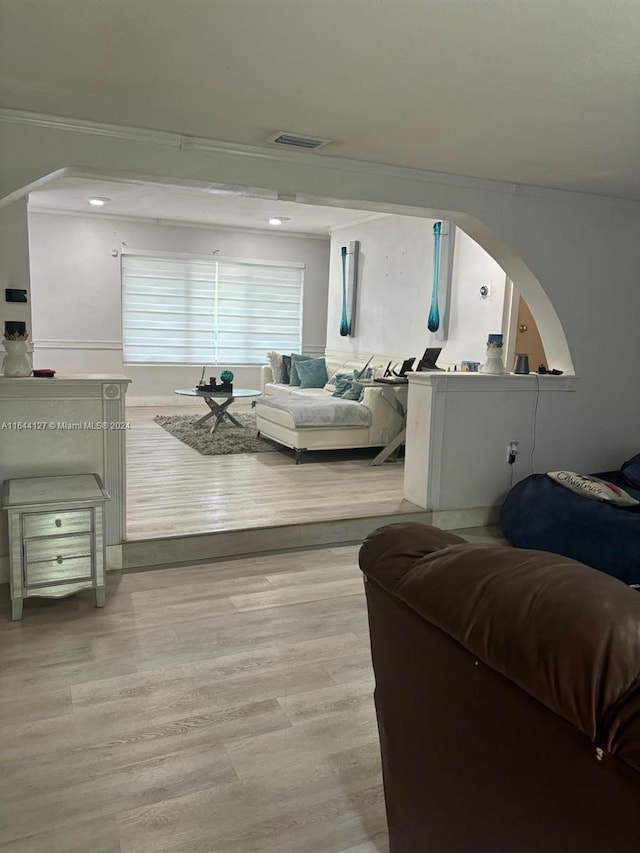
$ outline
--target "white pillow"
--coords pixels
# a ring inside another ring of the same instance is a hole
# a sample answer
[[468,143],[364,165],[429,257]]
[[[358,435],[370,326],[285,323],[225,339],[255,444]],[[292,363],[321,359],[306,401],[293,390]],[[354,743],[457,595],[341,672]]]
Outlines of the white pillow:
[[266,353],[271,367],[273,376],[273,383],[282,384],[283,380],[283,369],[282,354],[274,351]]
[[638,505],[640,502],[616,485],[595,477],[580,475],[570,471],[557,471],[546,473],[552,480],[574,492],[588,498],[601,501],[607,501],[622,506],[629,507]]

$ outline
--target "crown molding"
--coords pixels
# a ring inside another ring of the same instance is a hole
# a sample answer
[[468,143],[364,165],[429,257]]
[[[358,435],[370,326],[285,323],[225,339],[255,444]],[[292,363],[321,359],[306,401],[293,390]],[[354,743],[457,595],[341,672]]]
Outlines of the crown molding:
[[28,208],[28,214],[32,213],[59,216],[68,216],[89,219],[97,219],[127,222],[132,222],[171,227],[180,227],[214,231],[230,232],[272,237],[281,239],[288,238],[310,239],[328,242],[330,236],[304,232],[284,231],[280,228],[276,230],[272,229],[246,228],[239,226],[234,226],[183,220],[164,219],[124,214],[108,213],[96,211],[79,211],[61,208],[39,206],[30,202]]
[[349,228],[362,225],[374,221],[400,215],[401,214],[381,213],[372,213],[371,215],[367,215],[347,223],[340,224],[333,226],[331,226],[329,230],[330,234]]
[[335,157],[328,154],[315,154],[311,152],[285,151],[265,145],[225,142],[212,139],[167,131],[148,129],[4,108],[0,108],[0,123],[33,126],[56,131],[81,133],[181,149],[187,153],[195,151],[213,153],[299,165],[393,178],[434,185],[463,188],[516,196],[541,196],[597,202],[606,202],[636,208],[640,207],[640,201],[618,197],[575,190],[559,189],[545,186],[445,173],[404,166]]

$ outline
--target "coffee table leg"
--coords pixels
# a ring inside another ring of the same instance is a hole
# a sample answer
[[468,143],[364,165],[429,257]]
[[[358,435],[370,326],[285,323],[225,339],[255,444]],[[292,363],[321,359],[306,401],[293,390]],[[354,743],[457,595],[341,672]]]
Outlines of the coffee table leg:
[[193,426],[199,426],[218,414],[219,406],[210,398],[203,397],[204,400],[208,407],[209,407],[210,411],[195,422]]
[[243,424],[236,419],[229,411],[225,412],[227,418],[232,421],[232,423],[238,427],[243,428],[245,428]]
[[220,404],[216,402],[212,401],[216,407],[216,420],[210,431],[210,435],[214,433],[219,425],[226,417],[239,428],[244,426],[238,421],[228,412],[228,408],[234,400],[234,397],[229,397]]

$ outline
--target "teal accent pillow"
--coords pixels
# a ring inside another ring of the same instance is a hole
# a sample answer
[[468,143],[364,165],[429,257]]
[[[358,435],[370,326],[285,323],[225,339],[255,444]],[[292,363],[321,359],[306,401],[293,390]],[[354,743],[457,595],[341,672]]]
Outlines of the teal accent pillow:
[[291,359],[289,385],[294,386],[300,386],[300,378],[297,369],[297,364],[303,361],[308,361],[314,359],[314,356],[295,354],[291,354]]
[[325,358],[321,357],[297,362],[296,366],[301,388],[323,388],[328,380]]
[[346,390],[342,395],[342,399],[348,400],[359,401],[363,398],[364,386],[355,381],[350,383],[348,388]]
[[334,397],[342,397],[345,392],[352,383],[353,379],[352,375],[351,375],[340,378],[335,377],[335,389],[332,395]]
[[336,381],[336,389],[332,396],[341,398],[346,400],[359,401],[363,398],[364,386],[357,382],[347,379]]

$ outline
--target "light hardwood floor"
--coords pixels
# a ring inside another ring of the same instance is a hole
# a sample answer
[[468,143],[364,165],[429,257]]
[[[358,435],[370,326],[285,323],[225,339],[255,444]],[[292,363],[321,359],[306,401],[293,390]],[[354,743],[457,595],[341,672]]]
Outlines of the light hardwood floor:
[[296,466],[292,456],[281,452],[222,456],[203,456],[177,440],[153,421],[154,414],[202,414],[207,410],[202,408],[127,408],[127,417],[132,427],[127,433],[127,540],[137,540],[284,525],[293,522],[313,522],[422,511],[403,497],[403,463],[387,463],[373,468],[369,464],[376,451],[365,456],[354,454],[316,453]]
[[106,609],[95,610],[90,593],[59,601],[26,601],[24,621],[12,624],[5,596],[0,614],[0,810],[0,850],[4,853],[276,853],[370,853],[387,849],[364,595],[355,546],[228,560],[213,565],[110,575]]
[[[7,853],[291,853],[370,853],[388,850],[364,595],[357,559],[358,545],[238,558],[201,565],[134,573],[109,572],[107,606],[96,610],[90,591],[62,600],[27,600],[22,622],[11,623],[7,586],[0,596],[0,851]],[[192,465],[191,452],[151,423],[148,440],[171,443],[164,461],[152,446],[145,449],[167,486],[174,480],[165,463],[181,456]],[[144,428],[130,445],[132,456],[145,453]],[[399,479],[400,466],[384,466],[382,476]],[[293,466],[285,459],[287,471],[302,473],[316,466]],[[469,539],[496,535],[490,531],[472,530]],[[215,465],[206,479],[216,491]],[[204,497],[220,508],[224,498]],[[162,490],[157,480],[149,499]],[[188,488],[188,477],[173,496]],[[337,501],[342,491],[332,486]]]

